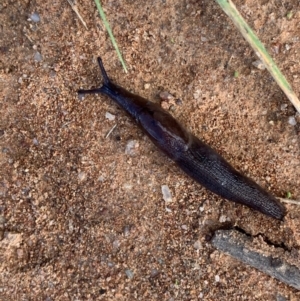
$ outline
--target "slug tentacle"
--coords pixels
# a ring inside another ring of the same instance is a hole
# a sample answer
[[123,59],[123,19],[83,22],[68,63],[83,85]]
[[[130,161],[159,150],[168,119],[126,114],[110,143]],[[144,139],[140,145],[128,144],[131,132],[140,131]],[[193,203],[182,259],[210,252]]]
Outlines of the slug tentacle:
[[78,90],[78,94],[82,95],[87,94],[96,94],[100,93],[105,94],[109,89],[111,82],[104,67],[102,60],[99,56],[97,59],[99,67],[100,67],[102,78],[103,76],[103,85],[99,88],[91,89],[87,90],[83,90],[83,89]]
[[173,116],[158,105],[130,92],[119,86],[111,82],[106,72],[101,59],[97,58],[103,79],[103,85],[99,88],[88,90],[79,90],[78,94],[99,93],[107,95],[113,100],[131,116],[145,132],[155,145],[159,148],[169,157],[187,174],[203,186],[222,197],[235,202],[240,203],[259,211],[274,218],[282,220],[285,214],[285,208],[278,200],[253,181],[236,170],[212,148],[184,129],[176,120]]
[[100,57],[97,58],[98,64],[100,68],[104,83],[104,85],[107,85],[111,83],[111,82],[104,67],[102,60]]

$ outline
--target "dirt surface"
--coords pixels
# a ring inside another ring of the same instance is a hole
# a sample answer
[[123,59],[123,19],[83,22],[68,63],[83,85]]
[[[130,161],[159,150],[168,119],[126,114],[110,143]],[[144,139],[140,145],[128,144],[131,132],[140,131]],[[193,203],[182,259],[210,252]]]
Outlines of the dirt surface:
[[[95,57],[101,56],[112,80],[133,92],[160,103],[158,95],[165,91],[174,96],[174,102],[164,104],[185,127],[218,150],[229,162],[277,196],[284,197],[289,191],[294,199],[300,199],[299,116],[266,70],[260,70],[252,64],[258,58],[214,1],[155,0],[146,2],[129,0],[101,1],[129,70],[126,75],[123,70],[97,12],[93,1],[82,0],[77,2],[78,8],[88,27],[87,31],[66,1],[20,1],[2,0],[0,4],[1,39],[0,52],[1,117],[0,122],[0,300],[281,300],[300,300],[300,292],[214,249],[209,240],[214,230],[236,226],[250,235],[262,237],[274,250],[278,245],[288,251],[299,265],[300,231],[300,206],[286,205],[287,215],[283,223],[240,205],[222,199],[204,189],[186,176],[156,148],[134,123],[109,98],[98,95],[79,100],[76,91],[80,88],[96,87],[102,83]],[[300,24],[299,1],[245,0],[235,2],[238,8],[263,41],[296,92],[300,96]],[[164,202],[161,190],[161,185],[168,185],[172,194],[172,202]],[[107,133],[116,126],[106,139]]]

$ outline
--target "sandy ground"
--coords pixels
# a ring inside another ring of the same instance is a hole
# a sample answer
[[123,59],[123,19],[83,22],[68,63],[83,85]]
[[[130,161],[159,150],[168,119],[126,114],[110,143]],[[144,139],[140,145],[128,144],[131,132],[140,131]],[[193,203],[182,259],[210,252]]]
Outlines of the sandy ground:
[[[160,102],[159,93],[166,91],[175,97],[173,103],[163,103],[181,123],[196,135],[214,147],[233,165],[279,197],[284,197],[289,191],[294,199],[300,199],[300,160],[299,147],[300,117],[266,70],[260,70],[253,65],[257,57],[214,1],[153,0],[148,2],[127,0],[101,1],[129,70],[126,75],[123,70],[97,12],[93,1],[81,0],[77,2],[78,8],[88,27],[87,31],[68,3],[62,0],[51,1],[31,0],[18,1],[2,0],[0,4],[0,97],[0,167],[0,300],[256,300],[300,300],[300,292],[214,249],[210,242],[211,235],[216,229],[236,226],[274,249],[281,245],[294,259],[295,265],[300,264],[300,207],[286,204],[288,214],[282,223],[242,206],[226,201],[209,192],[184,175],[169,159],[163,156],[127,115],[105,96],[87,96],[81,101],[75,92],[80,88],[96,87],[102,83],[95,57],[101,56],[111,78],[124,87],[155,102]],[[236,5],[265,44],[296,92],[300,96],[300,24],[299,1],[238,0]],[[172,194],[172,202],[167,203],[162,199],[161,185],[168,185]],[[106,117],[107,111],[115,116],[113,121]],[[126,152],[129,142],[135,146]],[[107,139],[106,134],[116,125]]]

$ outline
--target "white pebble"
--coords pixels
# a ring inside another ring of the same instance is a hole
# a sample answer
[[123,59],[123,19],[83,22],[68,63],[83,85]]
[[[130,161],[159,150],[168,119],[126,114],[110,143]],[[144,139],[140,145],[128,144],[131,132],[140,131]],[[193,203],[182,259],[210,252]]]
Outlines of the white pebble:
[[216,275],[215,277],[215,281],[218,282],[220,281],[220,279],[219,275]]
[[201,97],[202,93],[202,91],[198,89],[194,91],[193,96],[195,100],[197,100]]
[[296,120],[294,116],[290,116],[288,119],[288,123],[293,126],[295,126],[297,124]]
[[125,150],[125,154],[130,155],[134,155],[135,153],[135,149],[139,147],[139,145],[138,141],[134,140],[129,140],[126,146]]
[[79,172],[78,174],[78,178],[80,182],[81,181],[85,180],[86,176],[87,175],[83,172]]
[[119,240],[115,240],[115,242],[114,240],[112,244],[114,249],[119,249],[121,244],[120,245],[120,241]]
[[40,17],[38,13],[34,12],[36,13],[31,14],[30,16],[30,20],[31,20],[36,23],[38,23],[40,21]]
[[106,118],[111,121],[115,120],[115,115],[112,114],[108,112],[106,112],[105,115]]
[[100,177],[99,175],[98,181],[100,182],[104,182],[104,176],[102,174]]
[[170,101],[170,100],[174,99],[174,96],[168,92],[166,91],[164,91],[159,94],[159,95],[162,100]]
[[219,219],[219,222],[222,223],[226,222],[227,218],[225,215],[221,215]]
[[188,229],[187,225],[182,225],[181,228],[186,231],[187,229],[188,231]]
[[125,225],[124,230],[123,228],[123,233],[125,237],[129,236],[130,234],[131,227],[129,225]]
[[167,185],[163,185],[162,184],[161,189],[163,196],[163,198],[165,202],[172,202],[172,195],[170,190],[168,186]]
[[34,55],[34,60],[37,62],[41,62],[43,58],[40,52],[36,52]]
[[262,61],[258,60],[255,61],[251,64],[256,67],[256,68],[261,70],[265,70],[265,66]]
[[193,247],[197,250],[201,249],[202,248],[202,244],[201,243],[198,239],[196,242],[195,240],[195,244],[194,242]]

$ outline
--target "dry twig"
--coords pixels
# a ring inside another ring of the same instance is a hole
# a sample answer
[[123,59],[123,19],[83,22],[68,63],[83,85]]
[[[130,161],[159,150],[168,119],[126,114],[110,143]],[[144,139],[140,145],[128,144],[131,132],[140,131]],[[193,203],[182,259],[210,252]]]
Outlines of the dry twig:
[[71,7],[78,17],[86,29],[88,30],[88,28],[85,22],[81,16],[79,12],[77,7],[76,0],[72,1],[73,0],[67,0]]

